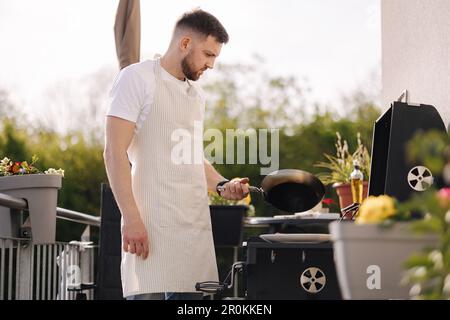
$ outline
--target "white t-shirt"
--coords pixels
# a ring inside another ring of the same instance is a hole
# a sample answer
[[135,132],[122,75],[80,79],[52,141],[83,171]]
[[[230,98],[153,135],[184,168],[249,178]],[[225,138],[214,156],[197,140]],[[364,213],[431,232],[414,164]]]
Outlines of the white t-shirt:
[[[121,70],[115,80],[112,88],[110,92],[110,101],[109,108],[107,112],[107,116],[115,116],[136,123],[135,132],[139,130],[144,122],[148,113],[153,100],[155,88],[155,82],[154,65],[157,60],[146,60],[141,62],[130,65]],[[187,91],[191,85],[186,81],[181,81],[169,73],[163,68],[161,68],[161,76],[163,80],[170,81],[178,85],[180,90]]]

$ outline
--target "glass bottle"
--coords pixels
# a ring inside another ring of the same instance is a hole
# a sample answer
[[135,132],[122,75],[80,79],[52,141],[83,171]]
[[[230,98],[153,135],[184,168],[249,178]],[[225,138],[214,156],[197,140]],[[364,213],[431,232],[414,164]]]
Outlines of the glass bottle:
[[353,163],[354,169],[350,175],[351,188],[352,196],[353,203],[357,203],[361,204],[363,200],[363,181],[364,177],[362,172],[360,169],[360,165],[358,161],[359,160],[354,160]]

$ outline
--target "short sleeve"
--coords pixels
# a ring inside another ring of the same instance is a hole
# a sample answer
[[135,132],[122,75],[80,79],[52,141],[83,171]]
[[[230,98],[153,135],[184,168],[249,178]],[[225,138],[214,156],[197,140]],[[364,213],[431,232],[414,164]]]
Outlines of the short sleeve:
[[110,93],[110,104],[106,115],[115,116],[133,122],[137,122],[144,104],[145,92],[145,85],[143,80],[137,72],[130,68],[124,68],[117,76]]

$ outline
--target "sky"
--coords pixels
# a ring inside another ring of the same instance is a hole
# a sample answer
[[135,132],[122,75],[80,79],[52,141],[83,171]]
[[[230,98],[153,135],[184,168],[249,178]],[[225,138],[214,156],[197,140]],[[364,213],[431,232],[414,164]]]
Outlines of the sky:
[[[212,0],[169,0],[159,1],[141,0],[141,19],[142,23],[141,60],[152,58],[155,53],[164,53],[168,45],[174,22],[185,11],[199,7],[212,13],[222,22],[230,36],[230,42],[225,45],[217,62],[232,63],[251,63],[255,53],[265,58],[267,71],[272,75],[292,75],[307,80],[311,91],[311,100],[330,105],[367,82],[370,75],[379,71],[381,67],[381,28],[379,0]],[[31,114],[45,113],[48,97],[45,93],[48,89],[66,81],[75,82],[103,68],[117,68],[113,28],[118,1],[66,0],[0,0],[0,88],[8,90],[12,98],[22,109]]]

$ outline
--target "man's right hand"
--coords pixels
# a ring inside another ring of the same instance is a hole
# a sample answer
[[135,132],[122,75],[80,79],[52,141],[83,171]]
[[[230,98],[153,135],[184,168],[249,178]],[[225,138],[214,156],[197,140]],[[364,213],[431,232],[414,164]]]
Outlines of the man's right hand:
[[149,253],[149,247],[148,234],[145,226],[141,219],[138,218],[131,221],[124,221],[122,228],[122,234],[123,250],[132,254],[136,254],[138,256],[142,256],[143,260],[147,258]]

